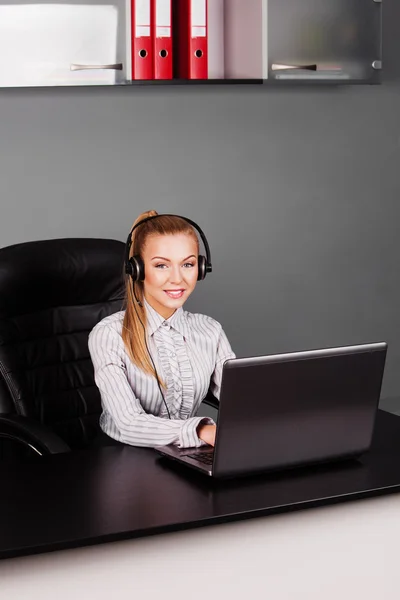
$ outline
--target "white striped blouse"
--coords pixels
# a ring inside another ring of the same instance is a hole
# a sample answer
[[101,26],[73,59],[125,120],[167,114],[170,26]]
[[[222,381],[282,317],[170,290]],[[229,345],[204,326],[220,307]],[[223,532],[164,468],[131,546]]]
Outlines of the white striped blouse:
[[109,436],[119,441],[136,446],[147,446],[151,447],[173,443],[182,448],[203,446],[204,442],[199,439],[196,430],[200,423],[215,424],[211,418],[194,416],[209,389],[219,399],[224,361],[235,356],[220,323],[208,316],[184,311],[181,306],[169,319],[164,319],[145,299],[144,304],[147,314],[147,343],[159,376],[167,385],[164,395],[171,417],[169,418],[155,377],[143,372],[129,358],[122,339],[123,310],[105,318],[97,324],[89,334],[89,350],[94,367],[95,381],[100,391],[103,412],[100,417],[100,427]]

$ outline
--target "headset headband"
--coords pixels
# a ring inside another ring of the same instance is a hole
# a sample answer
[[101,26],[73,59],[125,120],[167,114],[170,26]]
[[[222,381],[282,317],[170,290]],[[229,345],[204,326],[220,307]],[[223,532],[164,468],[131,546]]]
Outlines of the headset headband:
[[125,252],[125,264],[129,263],[129,254],[132,241],[131,237],[134,230],[140,225],[150,220],[163,216],[169,216],[178,217],[184,220],[193,226],[198,232],[202,240],[206,253],[206,264],[207,272],[212,272],[211,256],[209,246],[205,235],[200,227],[193,221],[188,218],[184,217],[180,215],[172,214],[160,214],[151,216],[150,216],[142,220],[133,226],[130,232],[126,243]]

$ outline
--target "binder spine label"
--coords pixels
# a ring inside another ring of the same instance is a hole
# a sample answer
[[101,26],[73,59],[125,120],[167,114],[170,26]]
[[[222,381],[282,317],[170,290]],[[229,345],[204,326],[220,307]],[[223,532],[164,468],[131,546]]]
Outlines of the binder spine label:
[[136,37],[150,37],[151,34],[150,25],[148,26],[136,26]]
[[206,7],[207,3],[206,0],[191,0],[191,4],[192,26],[206,26]]
[[156,19],[155,19],[157,26],[164,27],[171,27],[171,0],[158,0],[156,3]]
[[192,26],[192,36],[193,38],[198,37],[206,37],[206,27]]
[[156,29],[156,33],[157,37],[170,37],[171,33],[171,31],[170,27],[157,27]]
[[137,26],[148,26],[150,32],[151,15],[150,17],[151,12],[150,7],[150,0],[135,0],[135,18]]

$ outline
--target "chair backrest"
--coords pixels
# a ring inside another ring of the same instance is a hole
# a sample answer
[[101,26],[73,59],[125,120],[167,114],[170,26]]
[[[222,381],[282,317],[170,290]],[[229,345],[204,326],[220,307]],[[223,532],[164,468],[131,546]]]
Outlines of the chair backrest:
[[98,432],[101,409],[100,395],[94,381],[93,367],[88,350],[88,334],[97,322],[106,316],[122,309],[124,293],[123,284],[123,265],[124,243],[114,240],[82,238],[71,238],[22,243],[0,249],[0,413],[16,413],[39,420],[55,432],[74,449],[87,446]]

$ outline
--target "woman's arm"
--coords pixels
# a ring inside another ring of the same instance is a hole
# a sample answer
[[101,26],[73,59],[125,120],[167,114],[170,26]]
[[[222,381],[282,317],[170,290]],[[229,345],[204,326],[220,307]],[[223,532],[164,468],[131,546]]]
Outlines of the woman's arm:
[[121,435],[120,441],[136,446],[152,447],[173,443],[182,448],[203,446],[203,443],[197,435],[197,427],[202,423],[213,423],[206,417],[195,417],[184,420],[172,420],[159,417],[146,413],[139,400],[135,395],[127,379],[125,362],[126,356],[122,339],[115,330],[104,326],[94,327],[89,336],[89,349],[94,367],[95,381],[100,391],[103,409],[110,415]]

